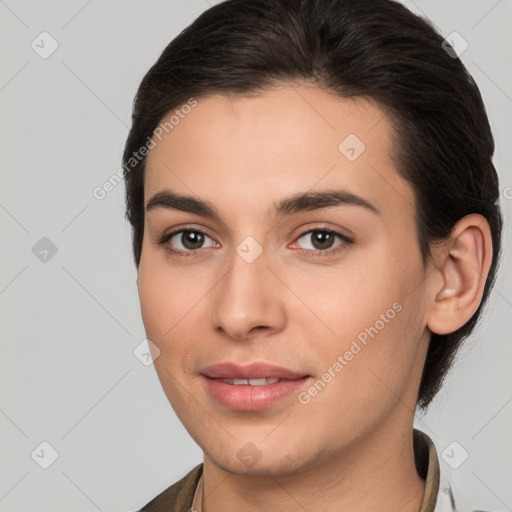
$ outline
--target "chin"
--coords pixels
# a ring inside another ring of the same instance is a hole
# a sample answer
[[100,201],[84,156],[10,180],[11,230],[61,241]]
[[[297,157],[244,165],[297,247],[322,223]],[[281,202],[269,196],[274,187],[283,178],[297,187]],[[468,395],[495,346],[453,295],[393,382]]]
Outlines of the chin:
[[239,443],[233,442],[231,447],[217,445],[213,451],[203,450],[210,460],[225,471],[230,473],[254,477],[259,476],[272,477],[291,475],[305,470],[308,465],[308,458],[304,452],[304,443],[298,443],[302,447],[301,451],[290,443],[289,447],[280,442],[278,447],[263,438],[262,441]]

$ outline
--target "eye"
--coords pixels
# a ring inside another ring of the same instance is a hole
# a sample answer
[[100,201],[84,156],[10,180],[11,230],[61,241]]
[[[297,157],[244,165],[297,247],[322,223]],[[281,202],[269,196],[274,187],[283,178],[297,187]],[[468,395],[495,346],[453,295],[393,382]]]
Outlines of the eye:
[[[215,242],[205,233],[199,230],[185,229],[169,233],[163,236],[159,243],[165,246],[166,250],[172,253],[187,256],[196,252],[201,249],[214,246]],[[206,241],[208,245],[204,245]]]
[[[296,243],[300,248],[305,250],[309,253],[313,253],[320,254],[325,253],[329,255],[344,249],[349,244],[354,243],[351,239],[341,233],[328,229],[313,229],[304,233],[298,238]],[[303,239],[307,242],[304,244],[300,244],[299,241]]]
[[[296,245],[308,254],[318,256],[331,255],[345,249],[348,245],[353,243],[353,240],[341,233],[330,229],[315,228],[303,233],[297,240]],[[186,229],[182,228],[162,236],[157,242],[164,246],[165,250],[177,256],[195,256],[199,255],[201,249],[217,246],[216,242],[203,231],[196,229]]]

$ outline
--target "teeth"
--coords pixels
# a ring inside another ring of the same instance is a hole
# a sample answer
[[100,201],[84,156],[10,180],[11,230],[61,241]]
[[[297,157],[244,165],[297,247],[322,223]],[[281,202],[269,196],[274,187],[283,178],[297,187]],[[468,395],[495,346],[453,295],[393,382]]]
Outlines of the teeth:
[[277,383],[281,379],[277,378],[266,378],[244,379],[234,379],[225,378],[219,379],[223,382],[234,385],[245,385],[258,386]]

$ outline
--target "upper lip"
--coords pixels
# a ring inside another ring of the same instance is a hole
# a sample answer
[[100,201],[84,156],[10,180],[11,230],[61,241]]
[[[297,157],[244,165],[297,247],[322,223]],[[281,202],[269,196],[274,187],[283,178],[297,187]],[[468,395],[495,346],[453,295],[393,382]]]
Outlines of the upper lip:
[[203,375],[212,378],[226,378],[245,379],[268,378],[275,378],[293,380],[299,379],[308,375],[304,373],[298,373],[286,368],[264,363],[254,363],[247,365],[240,365],[230,362],[223,362],[203,368],[200,372]]

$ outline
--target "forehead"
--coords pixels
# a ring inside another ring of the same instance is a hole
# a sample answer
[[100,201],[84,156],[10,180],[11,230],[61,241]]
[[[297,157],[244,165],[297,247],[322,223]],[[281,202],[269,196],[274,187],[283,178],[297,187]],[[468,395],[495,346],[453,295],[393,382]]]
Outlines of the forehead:
[[283,197],[310,190],[342,187],[352,193],[366,197],[382,211],[390,208],[398,212],[413,205],[413,195],[410,186],[396,172],[393,156],[394,131],[391,121],[376,103],[366,98],[343,98],[315,87],[299,85],[288,85],[253,96],[221,94],[198,98],[196,106],[180,116],[179,121],[161,135],[160,139],[153,137],[155,144],[147,156],[145,183],[145,203],[153,195],[166,188],[190,195],[195,195],[227,209],[230,203],[259,206],[266,212],[270,203]]

